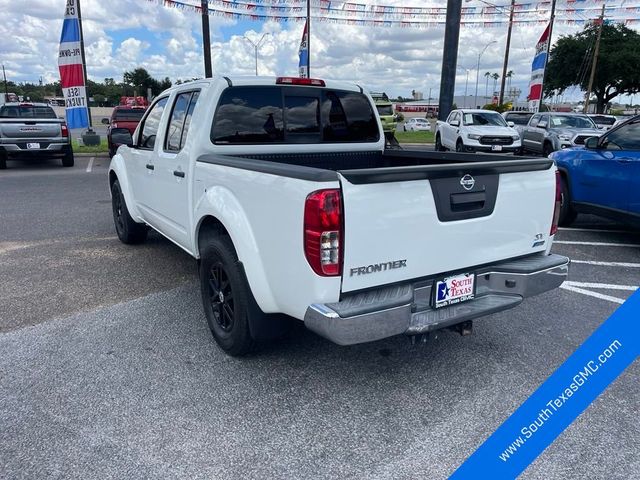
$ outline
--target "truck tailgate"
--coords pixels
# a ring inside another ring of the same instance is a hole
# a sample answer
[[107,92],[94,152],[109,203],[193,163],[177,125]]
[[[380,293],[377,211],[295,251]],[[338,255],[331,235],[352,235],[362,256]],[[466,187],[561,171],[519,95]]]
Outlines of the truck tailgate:
[[450,272],[471,273],[475,266],[543,251],[547,248],[555,201],[555,168],[548,158],[498,161],[357,170],[339,171],[344,203],[344,267],[342,291],[347,292]]
[[4,119],[0,121],[0,137],[18,140],[24,140],[62,137],[61,128],[62,120],[57,120],[53,119],[49,121],[37,119],[32,121],[21,119]]

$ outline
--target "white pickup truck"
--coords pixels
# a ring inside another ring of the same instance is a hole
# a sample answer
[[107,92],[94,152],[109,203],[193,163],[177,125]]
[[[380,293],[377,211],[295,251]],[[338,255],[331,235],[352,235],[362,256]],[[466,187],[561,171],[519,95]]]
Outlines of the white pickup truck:
[[294,318],[303,321],[308,328],[342,346],[403,334],[418,335],[448,326],[469,333],[472,319],[518,305],[523,299],[558,287],[567,276],[569,259],[549,253],[556,227],[560,199],[555,165],[547,158],[523,159],[436,152],[385,151],[383,131],[371,97],[356,84],[299,78],[223,78],[194,81],[172,88],[155,99],[133,136],[124,128],[111,131],[121,145],[111,162],[108,174],[117,236],[125,243],[143,242],[151,226],[198,260],[203,306],[211,330],[219,346],[231,355],[245,354],[257,341],[281,335]]
[[468,109],[460,109],[451,111],[446,121],[440,121],[436,123],[435,147],[437,151],[454,150],[458,152],[506,152],[519,153],[521,149],[521,142],[519,133],[513,127],[513,122],[508,122],[498,113],[490,110]]

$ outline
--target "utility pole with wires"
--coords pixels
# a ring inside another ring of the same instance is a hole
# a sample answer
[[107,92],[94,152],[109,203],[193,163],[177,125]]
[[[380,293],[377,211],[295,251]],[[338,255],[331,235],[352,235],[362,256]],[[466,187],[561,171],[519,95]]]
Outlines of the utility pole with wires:
[[597,64],[602,31],[604,23],[605,4],[603,3],[601,13],[598,20],[599,23],[596,41],[594,54],[588,86],[585,99],[585,103],[583,111],[585,114],[588,113],[590,102],[590,98],[596,71]]
[[499,97],[498,104],[501,105],[504,103],[504,98],[505,84],[507,72],[511,39],[513,23],[514,15],[515,4],[515,0],[511,0],[510,12],[509,19],[508,28],[504,58],[503,67]]
[[255,42],[245,35],[244,36],[243,38],[249,42],[254,48],[255,60],[255,75],[258,76],[258,51],[263,41],[267,35],[270,35],[268,33],[264,33],[260,39],[257,43]]
[[544,98],[544,82],[546,74],[547,66],[549,60],[550,54],[550,50],[552,43],[552,39],[553,29],[555,18],[556,0],[552,0],[549,28],[549,30],[544,67],[540,89],[540,99],[538,107],[538,111],[541,112],[542,110]]
[[311,9],[310,0],[307,0],[307,14],[306,18],[307,38],[306,37],[307,43],[307,78],[311,78],[310,67],[311,47],[310,49],[311,27],[311,17],[310,13]]
[[210,40],[209,13],[208,0],[201,0],[202,27],[203,43],[204,62],[205,70],[205,78],[212,78],[211,46]]
[[5,68],[4,64],[2,64],[2,69],[4,81],[4,90],[5,102],[9,101],[8,100],[8,88],[6,75]]

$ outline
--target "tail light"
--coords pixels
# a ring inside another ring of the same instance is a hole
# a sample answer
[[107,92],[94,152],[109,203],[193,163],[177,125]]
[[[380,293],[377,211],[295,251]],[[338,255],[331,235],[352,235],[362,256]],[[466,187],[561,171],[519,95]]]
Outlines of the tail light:
[[61,131],[62,137],[68,137],[69,135],[69,133],[67,125],[64,122],[61,126]]
[[293,77],[277,77],[276,84],[302,85],[309,86],[314,86],[325,87],[325,84],[324,80],[318,79],[305,78]]
[[306,258],[314,272],[321,276],[337,276],[342,274],[342,257],[343,239],[342,206],[340,190],[336,189],[314,191],[306,199],[304,213],[304,249]]
[[555,203],[552,223],[550,231],[550,235],[555,235],[558,230],[558,225],[561,208],[562,197],[562,193],[561,180],[560,172],[556,170],[555,175],[556,182]]

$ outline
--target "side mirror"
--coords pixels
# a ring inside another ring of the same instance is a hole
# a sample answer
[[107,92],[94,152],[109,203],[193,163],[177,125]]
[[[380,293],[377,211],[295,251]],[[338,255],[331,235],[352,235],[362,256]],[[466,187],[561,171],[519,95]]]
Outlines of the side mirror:
[[585,148],[590,149],[594,150],[598,148],[599,141],[599,137],[589,137],[585,142]]
[[125,145],[128,147],[133,147],[133,139],[131,134],[128,129],[124,128],[116,128],[111,130],[111,139],[112,143],[116,146],[121,145]]
[[509,127],[513,128],[515,125],[516,124],[512,121],[508,121],[507,124]]
[[102,117],[101,123],[104,125],[109,125],[110,123],[110,119],[106,117],[104,117],[103,119]]
[[547,127],[547,122],[542,121],[537,124],[538,129],[539,128],[546,129]]
[[450,123],[451,126],[458,127],[460,126],[460,121],[458,120],[452,120]]

